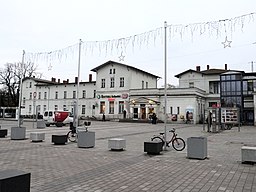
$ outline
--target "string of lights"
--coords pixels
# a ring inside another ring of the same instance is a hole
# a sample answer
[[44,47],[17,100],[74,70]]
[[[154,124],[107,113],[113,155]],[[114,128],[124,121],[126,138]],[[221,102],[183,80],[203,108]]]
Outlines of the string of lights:
[[[223,19],[214,21],[210,21],[197,23],[185,24],[175,24],[167,25],[168,37],[169,41],[171,41],[178,36],[182,40],[184,36],[188,34],[193,42],[196,36],[208,35],[210,37],[214,37],[218,38],[225,34],[225,41],[220,43],[224,44],[224,48],[231,47],[231,40],[227,40],[230,38],[232,39],[232,33],[239,29],[243,32],[245,25],[254,22],[255,12],[247,14],[228,19]],[[113,54],[114,50],[118,54],[123,55],[129,47],[134,51],[135,47],[140,49],[144,47],[142,46],[148,47],[151,45],[155,46],[158,41],[163,42],[163,33],[164,27],[158,27],[156,29],[126,37],[116,39],[100,41],[83,41],[81,45],[81,53],[85,55],[91,54],[92,56],[96,52],[107,55],[109,54]],[[58,62],[56,63],[60,63],[64,60],[71,59],[73,58],[78,49],[78,42],[77,44],[69,46],[65,48],[53,51],[48,52],[30,53],[26,53],[25,57],[25,61],[34,63],[39,62],[46,62],[49,70],[53,67],[52,64]]]

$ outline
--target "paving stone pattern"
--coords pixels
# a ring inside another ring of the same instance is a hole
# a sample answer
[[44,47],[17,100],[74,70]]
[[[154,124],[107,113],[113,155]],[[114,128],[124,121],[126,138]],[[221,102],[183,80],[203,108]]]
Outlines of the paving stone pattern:
[[[240,133],[236,127],[219,133],[208,133],[203,130],[202,125],[172,124],[167,124],[167,131],[175,126],[177,134],[186,141],[188,137],[193,137],[202,136],[207,137],[208,153],[208,158],[204,160],[190,159],[187,158],[187,149],[181,152],[177,152],[171,147],[156,156],[144,153],[144,141],[149,141],[152,136],[164,131],[164,124],[121,123],[117,122],[103,122],[93,121],[89,131],[95,131],[96,137],[96,143],[94,148],[78,148],[76,143],[68,143],[65,145],[53,145],[51,142],[51,135],[56,134],[64,134],[68,132],[69,127],[58,128],[53,126],[42,129],[33,129],[32,122],[25,122],[23,125],[27,127],[26,136],[28,138],[31,132],[45,132],[45,142],[31,142],[29,139],[23,140],[10,140],[10,133],[11,126],[15,126],[16,121],[0,121],[1,127],[9,129],[7,138],[0,138],[0,170],[11,169],[17,169],[31,173],[31,192],[120,192],[140,191],[175,192],[196,192],[200,191],[205,192],[256,192],[256,164],[241,164],[241,147],[245,144],[256,144],[256,127],[250,126],[241,127]],[[118,137],[126,139],[126,149],[123,151],[110,151],[108,148],[108,139]]]

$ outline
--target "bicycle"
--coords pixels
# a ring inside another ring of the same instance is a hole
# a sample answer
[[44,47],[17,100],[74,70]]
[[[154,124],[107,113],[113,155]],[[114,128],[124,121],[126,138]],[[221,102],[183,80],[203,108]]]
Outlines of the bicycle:
[[[76,128],[74,127],[72,121],[70,124],[70,130],[67,134],[67,136],[68,140],[72,142],[76,142],[77,141],[77,137],[78,137]],[[87,132],[88,130],[88,128],[91,124],[91,122],[87,121],[85,121],[84,124],[84,126],[83,130]]]
[[[186,145],[184,140],[182,139],[183,138],[177,137],[177,133],[175,133],[175,128],[174,128],[168,132],[171,132],[172,134],[171,140],[167,141],[166,142],[166,146],[169,147],[171,146],[169,144],[171,143],[173,148],[177,151],[181,151],[184,150]],[[151,141],[158,141],[162,142],[162,146],[164,146],[165,140],[165,133],[161,132],[160,134],[159,132],[159,135],[155,136],[154,135],[151,139]]]
[[77,138],[76,128],[70,125],[70,131],[67,133],[67,137],[70,142],[76,142]]

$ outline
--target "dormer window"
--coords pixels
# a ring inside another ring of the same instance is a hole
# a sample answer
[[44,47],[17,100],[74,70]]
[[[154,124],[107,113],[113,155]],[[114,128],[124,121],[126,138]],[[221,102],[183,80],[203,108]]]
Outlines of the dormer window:
[[194,88],[194,82],[189,82],[189,88]]

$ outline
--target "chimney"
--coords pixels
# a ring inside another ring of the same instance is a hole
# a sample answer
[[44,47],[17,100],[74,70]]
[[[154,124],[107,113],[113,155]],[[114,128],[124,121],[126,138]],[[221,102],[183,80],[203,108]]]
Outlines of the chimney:
[[227,68],[227,64],[225,64],[225,70],[229,70]]
[[92,82],[92,74],[89,74],[89,82]]
[[211,69],[210,68],[209,64],[208,66],[207,64],[207,70]]
[[66,83],[69,83],[69,79],[68,80],[67,78]]
[[60,83],[60,79],[58,79],[58,83]]
[[57,81],[56,80],[56,79],[52,77],[51,80],[53,82]]
[[78,77],[75,77],[75,83],[79,82],[78,81]]
[[196,66],[196,71],[200,72],[198,71],[200,71],[200,66]]

